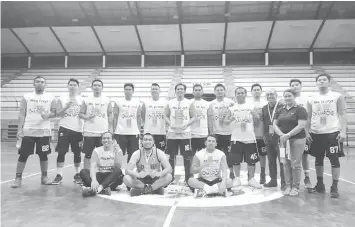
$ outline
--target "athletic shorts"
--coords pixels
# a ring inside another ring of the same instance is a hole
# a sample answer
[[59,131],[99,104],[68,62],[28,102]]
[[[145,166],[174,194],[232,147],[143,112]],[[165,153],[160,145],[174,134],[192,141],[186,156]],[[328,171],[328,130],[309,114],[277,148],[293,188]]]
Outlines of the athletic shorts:
[[180,154],[185,157],[189,157],[193,156],[192,153],[191,147],[191,143],[190,139],[168,139],[167,142],[167,147],[166,154],[173,155],[178,155],[178,152],[180,148]]
[[263,139],[258,139],[256,140],[257,144],[257,148],[259,156],[266,156],[267,154],[267,148],[265,143]]
[[201,177],[198,178],[199,181],[204,183],[210,186],[212,186],[223,181],[222,180],[221,178],[217,178],[212,181],[207,180]]
[[124,155],[128,152],[128,154],[132,155],[135,152],[133,151],[139,150],[139,135],[121,135],[115,134],[114,137],[119,145]]
[[152,184],[159,179],[159,177],[155,177],[153,178],[149,175],[148,175],[143,178],[136,178],[139,180],[144,184],[150,184],[150,185]]
[[90,159],[93,151],[96,147],[98,147],[102,146],[102,141],[101,137],[90,137],[84,136],[83,148],[83,152],[85,155],[85,157]]
[[153,136],[155,143],[156,148],[161,150],[164,151],[166,150],[166,136],[164,135],[153,135]]
[[215,135],[217,139],[217,144],[216,148],[222,151],[227,155],[230,150],[231,140],[231,135],[221,135],[217,134]]
[[43,137],[32,137],[24,136],[22,139],[22,141],[20,149],[18,150],[18,154],[26,155],[28,156],[34,154],[34,149],[36,145],[36,154],[40,155],[42,153],[50,154],[51,152],[50,142],[50,138],[49,136]]
[[201,150],[205,148],[206,147],[205,144],[206,139],[205,137],[203,138],[192,138],[191,140],[191,144],[192,154],[194,155],[196,152]]
[[77,132],[63,127],[60,127],[58,133],[58,141],[56,149],[56,152],[65,154],[69,149],[69,144],[71,147],[71,151],[74,153],[80,153],[81,151],[80,143],[82,142],[83,138],[82,134],[81,132]]
[[315,134],[311,133],[312,141],[310,152],[309,154],[317,158],[324,158],[325,156],[329,158],[333,156],[340,157],[346,156],[345,155],[343,149],[343,143],[339,143],[337,139],[336,139],[339,134],[339,132],[333,132],[335,133],[321,134]]
[[232,141],[231,145],[231,149],[230,160],[233,164],[234,165],[240,165],[240,163],[245,162],[249,165],[253,165],[259,161],[259,157],[256,143],[250,143],[248,144],[237,141]]
[[309,154],[311,147],[311,142],[310,144],[307,140],[306,142],[304,152],[303,154]]

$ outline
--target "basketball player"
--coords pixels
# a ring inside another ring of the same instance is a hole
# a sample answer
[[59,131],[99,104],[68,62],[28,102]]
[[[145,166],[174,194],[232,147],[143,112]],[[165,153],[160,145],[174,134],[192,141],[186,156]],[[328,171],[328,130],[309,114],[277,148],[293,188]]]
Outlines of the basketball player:
[[194,194],[195,198],[200,196],[204,197],[205,195],[218,193],[226,196],[230,195],[225,190],[232,187],[232,180],[228,178],[227,171],[227,164],[226,155],[220,150],[216,149],[217,141],[215,136],[209,135],[205,141],[206,147],[196,153],[193,159],[191,170],[192,174],[197,174],[200,176],[197,178],[190,178],[188,182],[189,186],[195,189]]
[[203,89],[202,85],[196,83],[193,87],[193,94],[194,98],[192,102],[195,108],[196,114],[196,119],[192,125],[191,126],[191,130],[192,136],[191,143],[192,153],[193,155],[198,151],[204,148],[205,148],[205,143],[208,133],[208,124],[207,113],[209,106],[209,102],[208,102],[203,99],[202,100],[203,93]]
[[116,127],[115,132],[115,138],[122,150],[124,155],[128,154],[127,163],[129,161],[133,152],[139,149],[139,138],[141,123],[141,111],[140,100],[133,97],[134,89],[134,85],[131,83],[125,83],[124,86],[124,91],[125,97],[119,100],[115,104],[115,114],[118,118]]
[[211,101],[208,112],[208,118],[209,130],[210,134],[216,135],[217,141],[217,149],[223,151],[226,155],[227,159],[227,163],[230,170],[230,178],[234,179],[233,169],[233,165],[229,160],[229,153],[231,141],[231,130],[228,124],[225,123],[224,120],[228,112],[228,108],[234,105],[234,101],[228,98],[225,98],[225,92],[226,90],[223,84],[217,84],[214,89],[214,93],[217,99]]
[[13,188],[21,187],[22,176],[28,157],[34,153],[34,148],[36,145],[36,153],[39,157],[40,161],[40,166],[42,174],[41,177],[41,183],[45,185],[51,184],[47,176],[48,164],[48,159],[47,155],[51,153],[50,144],[51,129],[49,117],[50,118],[56,117],[56,102],[53,95],[45,92],[46,84],[46,79],[41,76],[36,76],[33,81],[35,92],[31,93],[25,94],[21,101],[20,108],[18,130],[17,136],[19,140],[22,138],[21,146],[19,150],[19,156],[16,169],[16,175],[15,180],[11,186]]
[[110,131],[103,133],[101,138],[103,146],[98,147],[94,149],[91,160],[91,165],[90,170],[84,169],[80,170],[80,175],[83,180],[84,184],[82,188],[82,193],[83,197],[89,196],[93,196],[99,194],[111,195],[111,190],[116,190],[116,186],[123,184],[123,174],[121,168],[122,163],[123,159],[123,155],[118,145],[114,140],[113,135]]
[[[255,122],[255,133],[258,152],[260,159],[260,169],[261,167],[260,176],[260,184],[266,184],[265,173],[266,160],[267,150],[266,145],[263,139],[263,123],[259,120]],[[253,111],[257,113],[257,117],[261,120],[262,111],[262,107],[266,105],[267,101],[261,101],[262,88],[260,84],[253,84],[251,87],[251,92],[252,92],[254,109]]]
[[[302,87],[302,82],[298,79],[292,79],[289,84],[290,84],[290,87],[295,89],[296,95],[296,99],[295,97],[296,102],[299,106],[303,107],[307,110],[308,97],[306,96],[301,95]],[[307,189],[311,189],[313,187],[312,186],[309,175],[310,174],[309,165],[308,155],[309,151],[309,146],[310,144],[306,142],[305,149],[302,158],[302,164],[305,176],[304,182],[305,186]]]
[[172,172],[173,182],[174,184],[174,175],[176,156],[180,148],[180,153],[183,157],[184,166],[185,174],[185,180],[186,184],[190,176],[190,171],[192,155],[191,147],[191,125],[195,119],[195,109],[193,104],[189,100],[184,98],[186,91],[186,85],[179,83],[175,87],[176,98],[169,101],[166,107],[165,116],[166,123],[169,125],[167,136],[167,153],[169,156],[169,161],[172,168]]
[[259,189],[263,187],[256,181],[254,177],[255,171],[255,164],[259,161],[259,157],[257,149],[256,139],[255,134],[256,122],[261,120],[256,115],[258,114],[254,112],[254,105],[250,102],[246,102],[246,98],[247,92],[244,87],[239,87],[235,89],[236,100],[237,100],[234,106],[230,107],[228,114],[225,121],[228,125],[229,123],[232,130],[231,141],[231,153],[230,157],[233,167],[235,178],[233,182],[233,186],[237,187],[241,186],[240,175],[240,163],[244,161],[248,164],[248,182],[249,186]]
[[330,194],[332,198],[339,198],[338,185],[340,170],[340,166],[339,157],[344,157],[343,146],[343,142],[346,137],[346,130],[347,126],[345,97],[339,93],[331,91],[329,90],[331,77],[327,74],[322,74],[316,77],[316,83],[320,93],[315,95],[308,101],[308,107],[309,117],[307,126],[311,129],[306,131],[308,140],[312,142],[310,154],[316,158],[315,163],[317,178],[317,185],[310,191],[312,192],[325,193],[325,186],[323,182],[324,162],[324,157],[327,156],[330,161],[332,168],[332,173],[333,183],[330,189]]
[[109,98],[103,95],[102,94],[103,87],[103,83],[100,79],[96,79],[92,81],[92,86],[93,94],[88,97],[83,101],[79,115],[80,118],[84,120],[83,134],[84,138],[83,147],[83,153],[85,154],[84,163],[84,169],[90,169],[90,161],[92,153],[94,148],[102,146],[101,139],[102,133],[106,132],[112,128],[112,120],[113,112],[111,107]]
[[[167,157],[164,152],[154,146],[154,139],[153,135],[149,133],[145,133],[143,136],[142,148],[134,152],[128,164],[125,177],[123,178],[124,182],[127,187],[131,188],[130,192],[131,196],[135,196],[149,194],[164,194],[164,190],[163,187],[169,184],[172,180],[172,174],[171,176],[172,169],[170,165]],[[133,170],[137,167],[137,172]]]
[[59,124],[57,152],[58,152],[57,161],[57,175],[51,184],[57,185],[61,183],[63,178],[63,169],[65,157],[66,154],[69,150],[69,145],[71,146],[71,150],[74,154],[74,165],[76,173],[74,176],[74,181],[77,183],[81,183],[81,180],[79,172],[80,171],[81,155],[81,149],[79,144],[83,140],[82,131],[83,126],[82,121],[79,117],[79,115],[82,103],[82,98],[78,95],[79,81],[75,79],[71,78],[68,82],[68,86],[69,94],[60,97],[57,104],[57,116],[61,117]]
[[144,133],[149,133],[153,135],[155,143],[156,148],[161,149],[159,150],[165,151],[166,143],[166,126],[164,117],[165,113],[165,109],[167,102],[165,99],[160,99],[160,85],[154,82],[151,86],[151,99],[143,103],[142,108],[142,117],[144,128]]

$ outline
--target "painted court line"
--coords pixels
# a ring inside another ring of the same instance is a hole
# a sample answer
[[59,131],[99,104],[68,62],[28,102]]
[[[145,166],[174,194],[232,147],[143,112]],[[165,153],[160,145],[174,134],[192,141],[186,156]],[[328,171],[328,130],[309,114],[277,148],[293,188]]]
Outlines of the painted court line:
[[[164,223],[163,227],[169,227],[171,223],[172,219],[173,216],[177,206],[179,199],[179,194],[177,194],[175,198],[175,200],[171,208],[170,209],[166,219]],[[179,181],[179,183],[183,183],[184,181],[182,176]]]
[[[36,173],[25,176],[22,177],[22,179],[28,178],[34,176],[41,174],[41,172],[37,173]],[[6,183],[14,181],[14,179],[10,180],[2,181],[0,184]],[[73,164],[69,165],[67,165],[62,168],[65,168],[70,167],[75,165]],[[49,170],[46,172],[51,172],[57,169],[57,168]]]
[[[339,178],[339,180],[346,182],[350,184],[351,184],[355,185],[355,182],[350,181],[342,178]],[[333,175],[324,172],[324,174],[331,177]],[[311,168],[310,169],[314,171],[316,170],[312,168]]]

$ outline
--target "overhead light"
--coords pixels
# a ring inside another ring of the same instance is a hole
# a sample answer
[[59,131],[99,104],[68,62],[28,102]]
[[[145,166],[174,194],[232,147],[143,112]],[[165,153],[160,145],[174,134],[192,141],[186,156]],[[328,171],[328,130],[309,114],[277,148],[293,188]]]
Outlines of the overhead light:
[[166,31],[163,29],[152,29],[152,31],[157,32]]
[[36,32],[27,32],[27,34],[32,35],[36,35],[40,32],[34,31]]
[[78,22],[79,20],[75,18],[76,19],[72,19],[72,22]]
[[178,15],[174,15],[173,17],[174,19],[178,19],[180,17]]
[[120,32],[122,30],[116,29],[112,29],[108,31],[112,32]]
[[230,16],[230,13],[227,13],[223,16],[228,17]]
[[204,31],[202,30],[206,31],[211,29],[209,28],[197,28],[197,30],[199,30]]
[[291,26],[289,27],[297,28],[301,28],[305,27],[305,25],[297,24],[299,25],[292,24],[288,26]]
[[127,17],[123,16],[122,15],[121,20],[127,20]]
[[244,26],[243,29],[255,29],[257,27],[255,26]]

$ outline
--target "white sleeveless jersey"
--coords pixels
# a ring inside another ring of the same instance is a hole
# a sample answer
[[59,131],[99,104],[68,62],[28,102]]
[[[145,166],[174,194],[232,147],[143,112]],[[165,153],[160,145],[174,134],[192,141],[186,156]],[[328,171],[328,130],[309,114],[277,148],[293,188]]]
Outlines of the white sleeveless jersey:
[[220,102],[216,99],[212,101],[211,100],[210,107],[212,112],[209,114],[212,114],[213,128],[215,134],[226,135],[230,135],[231,133],[230,127],[222,122],[222,121],[226,116],[228,112],[229,107],[233,106],[234,104],[233,100],[232,100],[228,98],[224,98],[223,101]]
[[138,109],[140,105],[140,100],[138,99],[133,99],[129,101],[124,98],[119,100],[118,100],[117,104],[119,108],[119,113],[115,134],[126,135],[137,135],[141,132],[140,131],[137,124],[137,117]]
[[[269,103],[265,100],[266,101],[259,100],[261,101],[253,101],[255,100],[251,101],[254,107],[254,109],[259,116],[263,115],[262,114],[262,108]],[[256,138],[260,138],[259,139],[263,137],[263,134],[262,123],[260,120],[257,126],[256,124],[255,130],[255,134]]]
[[100,133],[107,132],[108,130],[108,119],[107,112],[110,102],[109,98],[101,95],[100,97],[95,97],[91,95],[84,100],[87,108],[87,110],[86,114],[91,115],[96,115],[96,117],[90,120],[85,120],[84,123],[84,132],[93,133]]
[[67,103],[71,101],[75,104],[73,104],[65,111],[64,116],[60,119],[59,126],[62,127],[78,132],[82,132],[83,127],[83,123],[82,119],[79,118],[80,109],[82,104],[83,99],[79,96],[76,96],[72,98],[69,97],[69,93],[63,97],[61,95],[60,99],[63,109]]
[[309,99],[309,103],[313,106],[312,107],[311,127],[310,132],[317,134],[323,134],[336,132],[340,130],[340,120],[338,115],[337,106],[337,102],[341,94],[333,91],[329,91],[326,95],[317,94]]
[[94,151],[97,155],[98,156],[97,167],[99,172],[113,172],[114,162],[116,155],[118,155],[118,151],[114,151],[113,149],[106,151],[105,151],[103,146],[102,146],[94,149]]
[[193,100],[192,103],[194,105],[196,113],[196,120],[191,126],[191,128],[192,138],[196,138],[207,137],[208,135],[208,123],[207,114],[210,103],[205,100],[201,99],[202,100]]
[[166,133],[166,125],[164,117],[165,113],[165,109],[168,102],[164,99],[160,98],[159,100],[155,101],[153,99],[147,100],[149,101],[144,102],[145,108],[145,116],[144,133],[150,133],[154,135],[165,135]]
[[34,92],[30,93],[24,95],[24,100],[25,98],[27,104],[25,121],[23,131],[25,136],[33,137],[37,137],[50,136],[51,134],[51,127],[49,119],[45,120],[41,117],[41,113],[49,114],[50,112],[51,105],[54,99],[54,96],[48,93],[44,92],[43,94],[39,95]]
[[307,96],[298,96],[300,97],[296,97],[295,100],[298,105],[302,107],[304,107],[308,112],[307,108],[308,98]]
[[255,143],[256,137],[255,138],[254,127],[254,122],[251,113],[254,107],[252,103],[248,102],[241,104],[235,103],[233,107],[230,108],[231,114],[235,119],[230,125],[232,131],[231,140],[232,141],[237,141],[247,143]]
[[[178,99],[173,99],[168,102],[169,107],[170,111],[170,118],[171,126],[179,125],[187,125],[190,120],[190,113],[191,101],[185,98],[181,101],[176,100]],[[185,133],[190,133],[191,131],[191,127],[189,126],[182,132]],[[168,132],[172,132],[175,133],[176,131],[172,129],[170,126]],[[179,130],[177,133],[181,133]]]
[[207,152],[206,149],[202,149],[196,153],[196,156],[200,162],[200,166],[204,163],[211,162],[211,164],[207,167],[202,169],[200,173],[199,172],[199,177],[201,177],[206,180],[211,181],[221,177],[221,167],[220,169],[222,158],[225,154],[221,151],[217,149],[216,149],[211,153]]
[[139,152],[139,158],[136,164],[137,170],[139,172],[143,171],[146,172],[151,172],[154,170],[158,172],[162,171],[161,170],[161,159],[158,157],[161,157],[165,155],[164,152],[158,149],[153,149],[151,154],[150,154],[147,159],[146,153],[142,150],[138,150],[135,152]]

